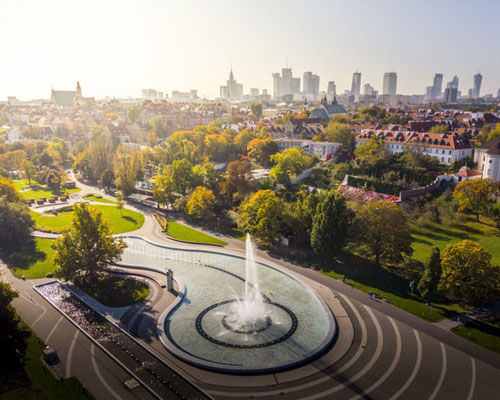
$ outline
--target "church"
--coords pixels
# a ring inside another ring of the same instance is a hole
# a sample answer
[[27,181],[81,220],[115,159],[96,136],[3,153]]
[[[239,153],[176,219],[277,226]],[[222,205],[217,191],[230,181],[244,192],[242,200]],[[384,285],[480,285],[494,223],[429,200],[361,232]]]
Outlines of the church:
[[66,106],[70,107],[82,102],[87,102],[91,101],[91,102],[95,101],[94,98],[83,98],[82,93],[81,87],[79,81],[77,81],[76,91],[60,91],[52,89],[51,94],[50,102],[59,105]]

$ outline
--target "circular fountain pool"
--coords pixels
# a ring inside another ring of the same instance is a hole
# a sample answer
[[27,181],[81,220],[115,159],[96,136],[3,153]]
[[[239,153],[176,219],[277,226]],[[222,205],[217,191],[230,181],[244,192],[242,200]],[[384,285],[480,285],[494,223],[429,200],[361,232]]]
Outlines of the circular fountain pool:
[[217,252],[172,248],[156,244],[139,237],[123,237],[128,246],[123,255],[121,264],[149,268],[164,272],[167,268],[171,269],[180,286],[179,300],[166,310],[159,320],[158,331],[160,338],[169,351],[179,358],[200,367],[221,371],[254,372],[265,372],[295,366],[313,358],[330,346],[335,336],[336,326],[331,311],[321,298],[307,285],[281,269],[238,256]]

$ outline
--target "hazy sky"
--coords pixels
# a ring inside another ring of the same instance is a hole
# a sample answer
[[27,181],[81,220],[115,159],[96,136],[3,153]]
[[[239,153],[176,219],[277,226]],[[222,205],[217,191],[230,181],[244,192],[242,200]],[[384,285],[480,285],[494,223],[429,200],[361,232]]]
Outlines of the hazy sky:
[[80,79],[84,96],[140,97],[142,87],[164,91],[197,89],[198,93],[213,97],[218,96],[220,85],[225,84],[231,63],[237,80],[244,85],[245,94],[252,87],[272,89],[272,72],[280,71],[287,58],[295,76],[302,77],[304,70],[320,74],[320,90],[325,90],[328,80],[335,80],[338,93],[350,88],[353,70],[362,71],[362,85],[369,83],[381,92],[383,72],[395,70],[398,74],[398,94],[424,93],[425,86],[431,85],[434,72],[444,73],[444,84],[456,74],[460,77],[460,89],[464,94],[472,85],[473,74],[480,71],[484,75],[481,93],[495,93],[500,86],[499,16],[500,0],[376,0],[254,0],[250,1],[230,0],[84,0],[1,0],[2,29],[0,79],[0,100],[6,100],[7,95],[14,95],[21,99],[48,98],[52,87],[61,90],[73,90]]

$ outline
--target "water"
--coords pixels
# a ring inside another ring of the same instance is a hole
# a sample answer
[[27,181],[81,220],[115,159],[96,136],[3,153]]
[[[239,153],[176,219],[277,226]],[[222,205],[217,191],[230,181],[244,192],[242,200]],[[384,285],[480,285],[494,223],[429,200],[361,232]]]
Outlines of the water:
[[268,370],[299,362],[322,350],[330,342],[336,327],[330,311],[312,289],[282,270],[256,261],[251,242],[247,241],[247,258],[213,251],[183,250],[156,244],[138,237],[128,236],[123,238],[128,245],[122,256],[121,264],[149,268],[165,273],[166,269],[172,269],[175,277],[185,284],[184,297],[177,307],[169,312],[163,325],[169,350],[178,357],[191,363],[213,369]]

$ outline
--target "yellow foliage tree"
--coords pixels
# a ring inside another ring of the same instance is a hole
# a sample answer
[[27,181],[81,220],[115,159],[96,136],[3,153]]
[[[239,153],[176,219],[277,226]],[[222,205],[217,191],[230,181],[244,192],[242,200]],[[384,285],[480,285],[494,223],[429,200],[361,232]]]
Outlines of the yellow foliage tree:
[[208,219],[214,216],[215,197],[212,191],[207,189],[202,186],[198,186],[193,192],[190,197],[187,203],[187,211],[189,215],[196,219]]
[[476,215],[477,222],[479,222],[479,215],[486,212],[488,210],[488,206],[494,201],[494,194],[498,192],[499,188],[497,184],[488,179],[477,179],[473,180],[469,180],[461,182],[458,184],[454,192],[459,200],[459,210],[462,211],[469,210]]
[[491,255],[479,244],[469,240],[465,240],[460,243],[449,245],[445,248],[441,254],[441,258],[442,274],[439,288],[450,297],[467,303],[476,304],[483,304],[496,298],[499,292],[500,278],[500,267],[491,265]]

